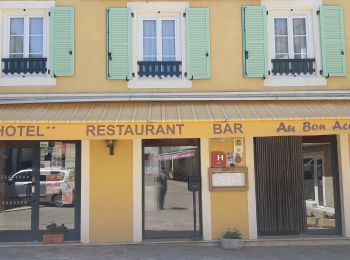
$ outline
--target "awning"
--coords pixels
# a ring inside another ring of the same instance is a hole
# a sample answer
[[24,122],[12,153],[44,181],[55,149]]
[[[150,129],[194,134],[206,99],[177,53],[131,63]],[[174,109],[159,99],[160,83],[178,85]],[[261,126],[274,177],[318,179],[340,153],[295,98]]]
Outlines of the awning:
[[0,105],[0,139],[19,139],[99,139],[170,138],[218,137],[251,135],[256,136],[263,136],[293,134],[326,134],[342,132],[349,132],[350,114],[350,101],[345,100],[319,101],[276,101],[227,101],[141,102],[111,102],[75,103],[25,104],[18,104]]

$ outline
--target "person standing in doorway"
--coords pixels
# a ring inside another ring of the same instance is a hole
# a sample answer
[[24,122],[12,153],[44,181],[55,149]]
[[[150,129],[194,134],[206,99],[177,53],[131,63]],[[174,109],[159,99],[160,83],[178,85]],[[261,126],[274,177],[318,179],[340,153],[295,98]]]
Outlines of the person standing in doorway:
[[156,179],[157,183],[157,205],[159,210],[163,210],[164,208],[164,201],[167,190],[167,187],[168,175],[165,170],[165,167],[163,166],[162,165],[161,170],[158,174]]

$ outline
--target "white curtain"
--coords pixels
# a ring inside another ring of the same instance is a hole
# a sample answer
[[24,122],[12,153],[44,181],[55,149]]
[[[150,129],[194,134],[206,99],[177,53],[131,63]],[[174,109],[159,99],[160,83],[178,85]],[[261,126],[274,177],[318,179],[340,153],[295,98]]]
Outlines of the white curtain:
[[173,20],[163,20],[162,23],[162,60],[165,61],[174,61],[176,60],[175,47],[175,21]]
[[143,23],[143,60],[146,61],[156,61],[157,59],[157,40],[156,35],[157,37],[156,28],[156,20],[144,20]]

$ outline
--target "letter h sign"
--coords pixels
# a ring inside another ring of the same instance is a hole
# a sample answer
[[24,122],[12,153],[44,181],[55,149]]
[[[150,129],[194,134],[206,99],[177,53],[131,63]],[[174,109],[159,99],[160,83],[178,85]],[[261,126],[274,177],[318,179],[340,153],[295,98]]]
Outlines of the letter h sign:
[[211,167],[216,167],[221,168],[226,167],[227,160],[226,155],[226,153],[219,151],[215,151],[211,152]]

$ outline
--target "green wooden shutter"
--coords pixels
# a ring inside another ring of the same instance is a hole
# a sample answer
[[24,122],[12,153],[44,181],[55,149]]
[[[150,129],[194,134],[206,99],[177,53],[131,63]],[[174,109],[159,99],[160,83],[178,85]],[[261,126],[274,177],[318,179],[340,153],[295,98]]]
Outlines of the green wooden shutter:
[[50,74],[52,76],[74,76],[74,7],[52,7],[50,10]]
[[210,54],[210,41],[209,18],[209,8],[186,8],[186,36],[187,60],[186,69],[187,73],[186,77],[189,79],[209,79],[211,75]]
[[267,16],[266,7],[262,6],[243,6],[242,9],[243,53],[243,73],[244,77],[267,77],[268,73],[268,64],[267,29]]
[[343,6],[322,6],[320,9],[320,25],[321,37],[322,57],[323,75],[327,77],[330,76],[346,76],[347,73],[346,64],[345,41],[344,36],[344,29]]
[[108,13],[107,18],[107,67],[108,67],[107,76],[108,79],[121,79],[128,80],[132,78],[132,59],[131,44],[132,46],[131,37],[131,8],[112,8],[107,10]]

